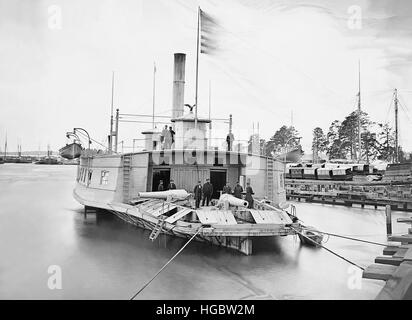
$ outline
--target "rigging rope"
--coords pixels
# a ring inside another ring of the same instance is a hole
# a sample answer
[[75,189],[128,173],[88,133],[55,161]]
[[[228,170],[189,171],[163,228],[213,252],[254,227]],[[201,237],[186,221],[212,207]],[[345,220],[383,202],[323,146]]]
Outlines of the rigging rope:
[[338,237],[341,238],[355,241],[367,243],[382,246],[387,246],[387,244],[384,244],[370,241],[359,239],[354,238],[346,236],[334,234],[332,233],[323,232],[323,231],[307,229],[308,231],[312,231],[317,232],[330,236]]
[[191,237],[177,253],[156,273],[143,287],[132,296],[130,300],[132,300],[146,288],[162,271],[176,258],[191,241],[199,234],[202,229],[202,227],[199,227],[195,234]]
[[319,246],[329,252],[336,256],[353,265],[361,269],[361,270],[365,270],[365,268],[364,268],[342,256],[329,249],[317,242],[311,239],[303,234],[299,231],[293,227],[291,226],[290,228],[303,237],[311,242],[317,246]]

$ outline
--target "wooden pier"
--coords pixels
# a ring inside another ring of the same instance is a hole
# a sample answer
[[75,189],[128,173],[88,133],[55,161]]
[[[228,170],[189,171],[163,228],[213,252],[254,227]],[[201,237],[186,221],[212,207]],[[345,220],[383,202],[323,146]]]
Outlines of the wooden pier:
[[412,181],[392,182],[381,182],[383,181],[371,182],[338,181],[303,180],[296,179],[285,179],[287,195],[286,196],[288,200],[292,200],[333,205],[351,206],[359,206],[363,208],[367,207],[376,209],[390,205],[392,210],[401,211],[412,212]]
[[363,277],[369,279],[382,280],[387,282],[376,298],[380,300],[412,300],[412,218],[399,218],[396,222],[411,224],[408,234],[397,236],[388,236],[388,241],[401,243],[398,245],[391,245],[386,247],[383,251],[383,256],[379,256],[375,259],[375,263],[364,270]]

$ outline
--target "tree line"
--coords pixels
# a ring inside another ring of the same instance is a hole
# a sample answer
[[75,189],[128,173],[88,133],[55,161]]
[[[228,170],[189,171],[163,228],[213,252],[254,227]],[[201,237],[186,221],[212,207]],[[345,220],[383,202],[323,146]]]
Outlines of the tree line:
[[[326,134],[321,127],[317,127],[313,129],[312,151],[315,156],[321,153],[326,153],[329,159],[350,159],[354,160],[358,159],[359,141],[358,135],[359,129],[358,125],[359,113],[353,110],[343,121],[334,120],[329,127]],[[376,160],[382,160],[392,162],[395,160],[396,153],[395,146],[395,133],[392,127],[387,124],[379,123],[371,121],[368,114],[363,111],[360,114],[361,140],[361,153],[360,158],[368,162]],[[406,160],[405,155],[400,146],[399,149],[399,159],[401,162]]]
[[[318,127],[313,129],[312,150],[315,158],[322,153],[327,155],[329,159],[350,159],[354,160],[358,159],[359,142],[358,135],[358,119],[359,115],[357,111],[353,111],[341,121],[336,119],[331,123],[326,133],[322,128]],[[393,128],[388,124],[379,123],[371,121],[368,114],[363,111],[360,114],[361,140],[361,159],[368,162],[376,160],[382,160],[390,162],[394,162],[395,158],[395,133]],[[295,149],[301,149],[303,155],[299,134],[295,127],[284,125],[276,131],[274,135],[267,140],[258,138],[258,135],[252,135],[249,140],[248,147],[249,152],[258,153],[268,156],[273,156]],[[406,160],[405,155],[400,146],[399,148],[399,160],[402,162]]]

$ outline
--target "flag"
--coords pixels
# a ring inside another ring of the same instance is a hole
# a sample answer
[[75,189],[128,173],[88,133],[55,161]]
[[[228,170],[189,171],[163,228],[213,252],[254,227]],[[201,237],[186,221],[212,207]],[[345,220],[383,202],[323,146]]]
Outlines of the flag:
[[206,54],[213,54],[218,48],[218,44],[217,42],[219,25],[216,20],[211,16],[203,11],[199,7],[200,15],[200,52]]

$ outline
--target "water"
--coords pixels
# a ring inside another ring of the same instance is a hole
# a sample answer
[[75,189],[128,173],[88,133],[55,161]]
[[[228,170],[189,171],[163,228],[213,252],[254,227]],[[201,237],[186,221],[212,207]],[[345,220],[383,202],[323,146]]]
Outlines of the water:
[[[153,243],[148,239],[149,232],[129,225],[109,214],[88,214],[86,221],[83,216],[83,208],[72,197],[76,166],[48,166],[20,164],[6,164],[0,166],[0,299],[129,299],[186,242],[181,239],[161,236]],[[373,299],[384,284],[380,281],[362,280],[362,289],[352,288],[348,283],[353,271],[348,264],[323,250],[300,246],[300,242],[292,237],[265,240],[254,246],[255,255],[244,256],[226,249],[194,242],[136,298],[143,299]],[[324,206],[313,204],[296,203],[298,216],[307,224],[329,232],[357,236],[371,241],[385,242],[385,216],[382,210]],[[364,267],[372,263],[375,257],[382,254],[382,247],[333,238],[325,245]],[[47,285],[49,276],[48,269],[51,265],[60,266],[62,271],[62,290],[50,290]],[[406,226],[394,225],[394,233],[406,232]],[[394,212],[393,219],[407,214]]]

